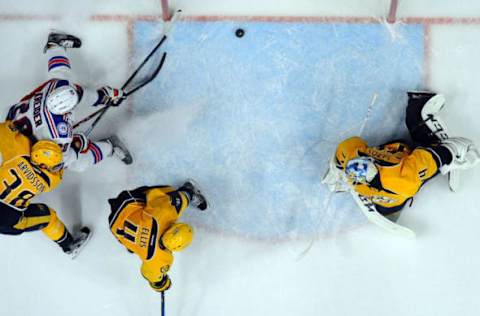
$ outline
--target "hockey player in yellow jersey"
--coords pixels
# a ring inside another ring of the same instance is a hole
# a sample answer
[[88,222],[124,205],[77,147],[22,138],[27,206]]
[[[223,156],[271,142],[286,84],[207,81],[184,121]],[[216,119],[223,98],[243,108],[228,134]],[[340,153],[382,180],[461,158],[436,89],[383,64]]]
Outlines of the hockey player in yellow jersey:
[[[443,96],[431,93],[409,92],[406,113],[406,124],[413,141],[412,147],[403,141],[394,141],[378,146],[370,146],[362,139],[358,137],[352,137],[341,142],[337,148],[329,171],[322,182],[330,185],[331,191],[343,191],[350,187],[358,194],[372,203],[380,214],[387,216],[395,221],[398,217],[399,212],[415,195],[425,182],[440,173],[445,174],[474,167],[480,160],[479,152],[471,140],[461,137],[449,138],[445,124],[438,115],[438,111],[443,107],[445,100]],[[346,187],[338,186],[340,177],[348,184]]]
[[31,145],[31,140],[19,132],[11,121],[0,123],[0,234],[18,235],[24,232],[40,230],[50,239],[56,242],[64,252],[74,257],[87,239],[89,232],[88,228],[84,227],[75,239],[58,217],[55,211],[44,204],[35,204],[30,202],[34,197],[52,190],[60,184],[63,172],[62,153],[61,148],[52,141],[40,140]]
[[142,260],[141,273],[153,289],[162,293],[171,287],[171,281],[167,273],[173,264],[173,252],[185,249],[191,242],[193,238],[193,229],[188,224],[176,222],[190,204],[202,211],[208,208],[207,201],[195,183],[189,180],[176,190],[172,187],[168,186],[141,187],[133,190],[122,191],[117,198],[109,200],[111,211],[109,218],[110,230],[120,243],[124,245],[130,253],[134,253]]

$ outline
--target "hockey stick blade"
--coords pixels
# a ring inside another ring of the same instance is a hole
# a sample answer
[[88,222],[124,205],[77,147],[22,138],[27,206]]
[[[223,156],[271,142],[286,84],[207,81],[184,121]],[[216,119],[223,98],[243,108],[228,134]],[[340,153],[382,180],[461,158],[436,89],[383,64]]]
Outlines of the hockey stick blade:
[[164,64],[167,54],[165,51],[163,54],[160,62],[156,69],[152,72],[151,76],[148,78],[143,82],[136,87],[126,93],[125,92],[125,97],[127,97],[131,95],[143,87],[148,84],[155,79],[162,68]]
[[350,192],[356,203],[359,207],[362,212],[367,218],[371,222],[395,235],[410,239],[415,239],[416,235],[414,231],[406,227],[400,225],[389,220],[378,212],[374,204],[370,200],[370,199],[357,193],[357,192],[352,189],[351,188]]

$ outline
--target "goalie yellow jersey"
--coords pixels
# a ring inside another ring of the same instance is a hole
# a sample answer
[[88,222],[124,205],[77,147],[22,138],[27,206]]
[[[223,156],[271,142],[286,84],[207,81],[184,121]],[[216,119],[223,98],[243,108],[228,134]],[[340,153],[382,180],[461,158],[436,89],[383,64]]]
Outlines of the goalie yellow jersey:
[[438,166],[432,151],[427,148],[418,147],[412,151],[407,145],[401,142],[394,142],[376,147],[369,147],[367,143],[362,139],[358,137],[352,137],[340,143],[336,150],[335,161],[338,168],[345,170],[347,162],[352,159],[359,157],[373,157],[379,172],[377,180],[367,184],[360,184],[350,183],[359,194],[370,198],[372,202],[382,207],[389,208],[401,206],[416,194],[424,182],[434,176],[438,171]]
[[62,172],[53,173],[33,166],[30,161],[31,144],[29,139],[18,131],[10,121],[0,123],[0,161],[1,165],[0,170],[0,201],[4,204],[21,211],[27,208],[32,198],[42,193],[50,191],[60,184]]
[[171,200],[168,193],[174,191],[173,187],[166,186],[153,188],[144,187],[131,191],[125,191],[120,194],[118,198],[109,200],[112,207],[112,212],[109,217],[110,229],[119,242],[123,244],[129,251],[138,255],[142,261],[141,272],[144,278],[154,287],[155,283],[160,282],[169,270],[173,263],[173,257],[172,252],[164,247],[161,242],[161,236],[170,226],[176,222],[181,215],[184,208],[178,210],[171,204]]

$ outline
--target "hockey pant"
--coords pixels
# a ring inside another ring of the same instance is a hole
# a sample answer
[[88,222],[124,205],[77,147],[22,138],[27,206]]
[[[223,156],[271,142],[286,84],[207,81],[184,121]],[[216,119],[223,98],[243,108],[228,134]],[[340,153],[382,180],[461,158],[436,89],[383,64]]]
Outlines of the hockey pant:
[[44,204],[30,204],[25,211],[19,211],[5,204],[1,203],[0,206],[0,233],[8,235],[19,235],[25,232],[28,232],[40,230],[50,239],[57,243],[64,251],[68,251],[73,242],[73,238],[71,234],[66,228],[63,222],[58,217],[55,211]]
[[[156,201],[161,201],[160,206],[163,208],[172,208],[180,216],[182,213],[189,205],[193,192],[189,192],[181,188],[177,190],[170,186],[144,186],[131,190],[127,190],[123,191],[115,198],[108,200],[111,208],[111,212],[109,216],[109,224],[112,231],[115,235],[116,230],[114,228],[115,224],[120,220],[120,223],[126,216],[126,214],[122,214],[124,210],[126,210],[131,203],[139,203],[143,205],[148,204],[147,197],[147,192],[153,190],[157,191],[155,195],[159,197],[163,196],[168,197],[164,200],[161,199]],[[159,207],[159,205],[149,205],[155,207]]]
[[80,172],[84,171],[90,167],[111,158],[113,151],[112,145],[106,141],[102,141],[92,142],[90,141],[86,149],[78,153],[71,147],[64,156],[65,168],[73,171]]

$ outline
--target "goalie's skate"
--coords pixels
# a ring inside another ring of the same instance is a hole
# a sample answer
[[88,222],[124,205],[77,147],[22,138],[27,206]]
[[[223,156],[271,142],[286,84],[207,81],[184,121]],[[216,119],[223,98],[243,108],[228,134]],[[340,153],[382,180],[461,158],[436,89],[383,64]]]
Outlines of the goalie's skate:
[[74,238],[74,241],[69,250],[65,252],[66,254],[70,256],[71,259],[75,259],[90,239],[91,237],[91,232],[89,228],[87,227],[82,227],[79,232]]
[[129,151],[125,145],[116,135],[113,135],[103,140],[111,144],[112,146],[112,151],[111,155],[115,156],[127,165],[129,165],[133,163],[133,158]]
[[52,31],[48,36],[47,42],[44,48],[44,54],[50,48],[56,46],[60,46],[66,49],[69,48],[80,48],[82,44],[81,40],[77,37],[60,31]]
[[191,196],[190,205],[191,205],[197,208],[202,211],[206,210],[207,209],[209,205],[207,200],[197,184],[194,180],[190,179],[188,179],[182,186],[179,190],[183,190],[188,192]]

